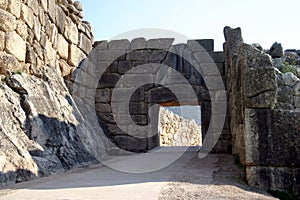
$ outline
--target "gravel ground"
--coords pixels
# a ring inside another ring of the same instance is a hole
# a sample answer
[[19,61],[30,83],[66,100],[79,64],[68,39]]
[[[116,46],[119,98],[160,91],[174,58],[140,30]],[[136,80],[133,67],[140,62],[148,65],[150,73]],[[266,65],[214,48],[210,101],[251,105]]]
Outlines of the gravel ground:
[[170,182],[161,190],[160,199],[163,200],[179,199],[190,200],[201,199],[205,200],[228,199],[252,199],[266,200],[277,199],[263,191],[247,186],[244,180],[244,172],[235,166],[233,156],[229,155],[212,154],[201,160],[196,157],[194,158],[180,170],[172,176]]

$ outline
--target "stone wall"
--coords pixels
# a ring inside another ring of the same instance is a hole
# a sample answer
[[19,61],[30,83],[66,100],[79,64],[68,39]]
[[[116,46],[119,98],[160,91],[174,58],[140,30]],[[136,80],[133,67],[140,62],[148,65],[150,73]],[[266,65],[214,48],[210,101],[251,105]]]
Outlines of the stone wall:
[[226,53],[227,77],[229,100],[229,106],[231,114],[231,130],[233,137],[233,153],[239,155],[241,163],[245,165],[247,178],[249,184],[267,190],[275,190],[291,192],[297,195],[300,193],[299,180],[300,137],[299,117],[300,115],[298,103],[298,89],[299,80],[295,75],[290,72],[282,72],[276,68],[276,59],[267,54],[258,44],[250,45],[243,43],[240,28],[234,29],[227,27],[224,30],[226,42],[224,48]]
[[195,120],[190,120],[178,115],[171,111],[166,108],[161,107],[160,109],[159,118],[160,116],[159,122],[160,144],[160,146],[202,146],[202,139],[201,126],[196,123]]
[[[121,149],[136,152],[144,152],[159,145],[158,125],[159,105],[163,103],[182,103],[195,105],[201,103],[202,114],[202,129],[204,144],[203,150],[211,151],[208,147],[212,146],[216,152],[229,152],[231,148],[231,135],[229,129],[229,122],[226,112],[226,92],[223,84],[225,80],[224,52],[213,52],[213,40],[192,40],[184,44],[172,45],[174,39],[152,39],[147,41],[143,38],[138,38],[131,41],[126,40],[104,41],[97,42],[89,57],[81,64],[72,77],[70,88],[73,96],[84,104],[90,106],[90,110],[96,110],[103,130],[114,145]],[[216,121],[221,118],[225,118],[225,125]],[[220,138],[215,145],[214,138]],[[222,132],[221,137],[214,135]],[[211,122],[211,113],[215,115]],[[210,136],[205,138],[207,132]]]
[[1,76],[0,89],[0,108],[1,112],[0,123],[0,187],[48,175],[91,163],[95,163],[106,155],[105,142],[89,121],[83,118],[78,106],[66,87],[63,77],[67,77],[87,55],[92,48],[93,38],[90,25],[86,22],[82,22],[82,6],[80,2],[47,0],[0,0],[0,72]]
[[63,0],[58,1],[54,0],[1,0],[0,5],[0,18],[1,22],[0,27],[0,73],[6,75],[12,72],[24,72],[37,75],[40,74],[40,69],[45,66],[54,67],[63,76],[67,76],[74,70],[82,59],[85,58],[92,48],[93,38],[89,22],[82,21],[83,16],[82,11],[82,4],[78,2]]

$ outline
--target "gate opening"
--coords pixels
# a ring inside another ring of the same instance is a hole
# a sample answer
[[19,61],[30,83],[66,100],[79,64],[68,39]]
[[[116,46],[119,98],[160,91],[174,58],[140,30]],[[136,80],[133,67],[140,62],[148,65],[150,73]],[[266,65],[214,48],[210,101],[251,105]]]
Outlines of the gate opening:
[[158,127],[160,136],[159,137],[160,143],[159,141],[160,146],[202,146],[201,118],[201,106],[197,105],[172,106],[161,105],[159,113],[159,120]]

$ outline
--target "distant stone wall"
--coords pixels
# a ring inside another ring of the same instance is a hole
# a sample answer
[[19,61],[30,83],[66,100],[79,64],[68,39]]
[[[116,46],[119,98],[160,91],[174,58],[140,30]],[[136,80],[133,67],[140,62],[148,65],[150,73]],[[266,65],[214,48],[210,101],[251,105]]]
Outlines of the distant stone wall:
[[201,126],[196,123],[195,120],[187,119],[174,113],[166,108],[161,107],[160,110],[159,116],[160,116],[159,126],[160,140],[160,146],[201,146],[202,144],[202,139]]
[[6,75],[12,72],[24,72],[37,75],[40,74],[40,69],[45,66],[54,67],[63,76],[67,76],[77,67],[81,60],[85,58],[92,48],[93,40],[90,24],[82,20],[83,16],[82,11],[82,4],[78,2],[63,0],[27,0],[23,1],[19,0],[1,0],[0,5],[0,73]]
[[[300,125],[299,120],[300,115],[298,97],[299,99],[299,80],[296,75],[290,72],[283,73],[279,69],[276,56],[270,57],[258,44],[250,45],[243,43],[240,28],[234,29],[227,27],[224,30],[226,42],[224,46],[225,48],[227,70],[227,77],[229,101],[229,107],[231,118],[230,122],[233,141],[233,153],[239,155],[241,163],[245,165],[248,184],[268,190],[277,190],[281,191],[292,192],[298,196],[300,193],[299,181],[300,157]],[[280,57],[283,56],[282,49]],[[272,47],[270,51],[275,51]]]

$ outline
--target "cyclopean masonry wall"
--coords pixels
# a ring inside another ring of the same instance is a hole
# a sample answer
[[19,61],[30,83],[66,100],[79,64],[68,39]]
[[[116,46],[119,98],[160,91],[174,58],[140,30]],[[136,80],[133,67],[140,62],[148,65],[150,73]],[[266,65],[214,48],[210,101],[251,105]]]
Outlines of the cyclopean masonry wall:
[[224,47],[226,56],[227,76],[231,130],[233,138],[233,153],[239,154],[240,162],[246,166],[247,180],[249,184],[267,190],[282,191],[291,192],[299,196],[300,192],[299,175],[300,159],[300,118],[299,105],[297,101],[299,94],[299,79],[289,72],[284,74],[274,67],[272,58],[262,51],[261,47],[243,43],[240,28],[234,29],[225,26],[224,32],[226,41]]
[[82,11],[82,4],[78,2],[63,0],[56,1],[54,0],[28,0],[24,1],[18,0],[3,0],[0,4],[0,17],[1,21],[0,28],[0,74],[9,74],[9,72],[25,72],[31,74],[39,74],[42,67],[47,66],[59,69],[57,71],[64,76],[69,75],[77,66],[81,60],[85,58],[87,54],[91,51],[93,42],[93,36],[91,32],[91,28],[89,23],[82,20],[83,16]]
[[[186,105],[191,104],[201,104],[202,114],[203,151],[213,144],[214,152],[231,152],[231,135],[229,129],[229,123],[226,113],[226,92],[224,87],[225,79],[224,56],[223,52],[213,52],[213,40],[203,40],[189,41],[185,44],[172,45],[174,39],[153,39],[147,41],[141,37],[131,41],[125,40],[105,41],[97,42],[89,57],[82,62],[78,69],[74,72],[70,89],[74,98],[89,106],[89,111],[96,110],[102,128],[112,143],[119,148],[127,151],[138,152],[145,152],[159,145],[158,125],[159,109],[159,104],[166,103]],[[222,122],[216,121],[223,118],[226,122],[224,128]],[[217,136],[217,132],[222,132],[221,137]],[[211,121],[211,113],[215,114]],[[214,138],[218,143],[214,144]],[[196,68],[200,69],[199,73]]]

